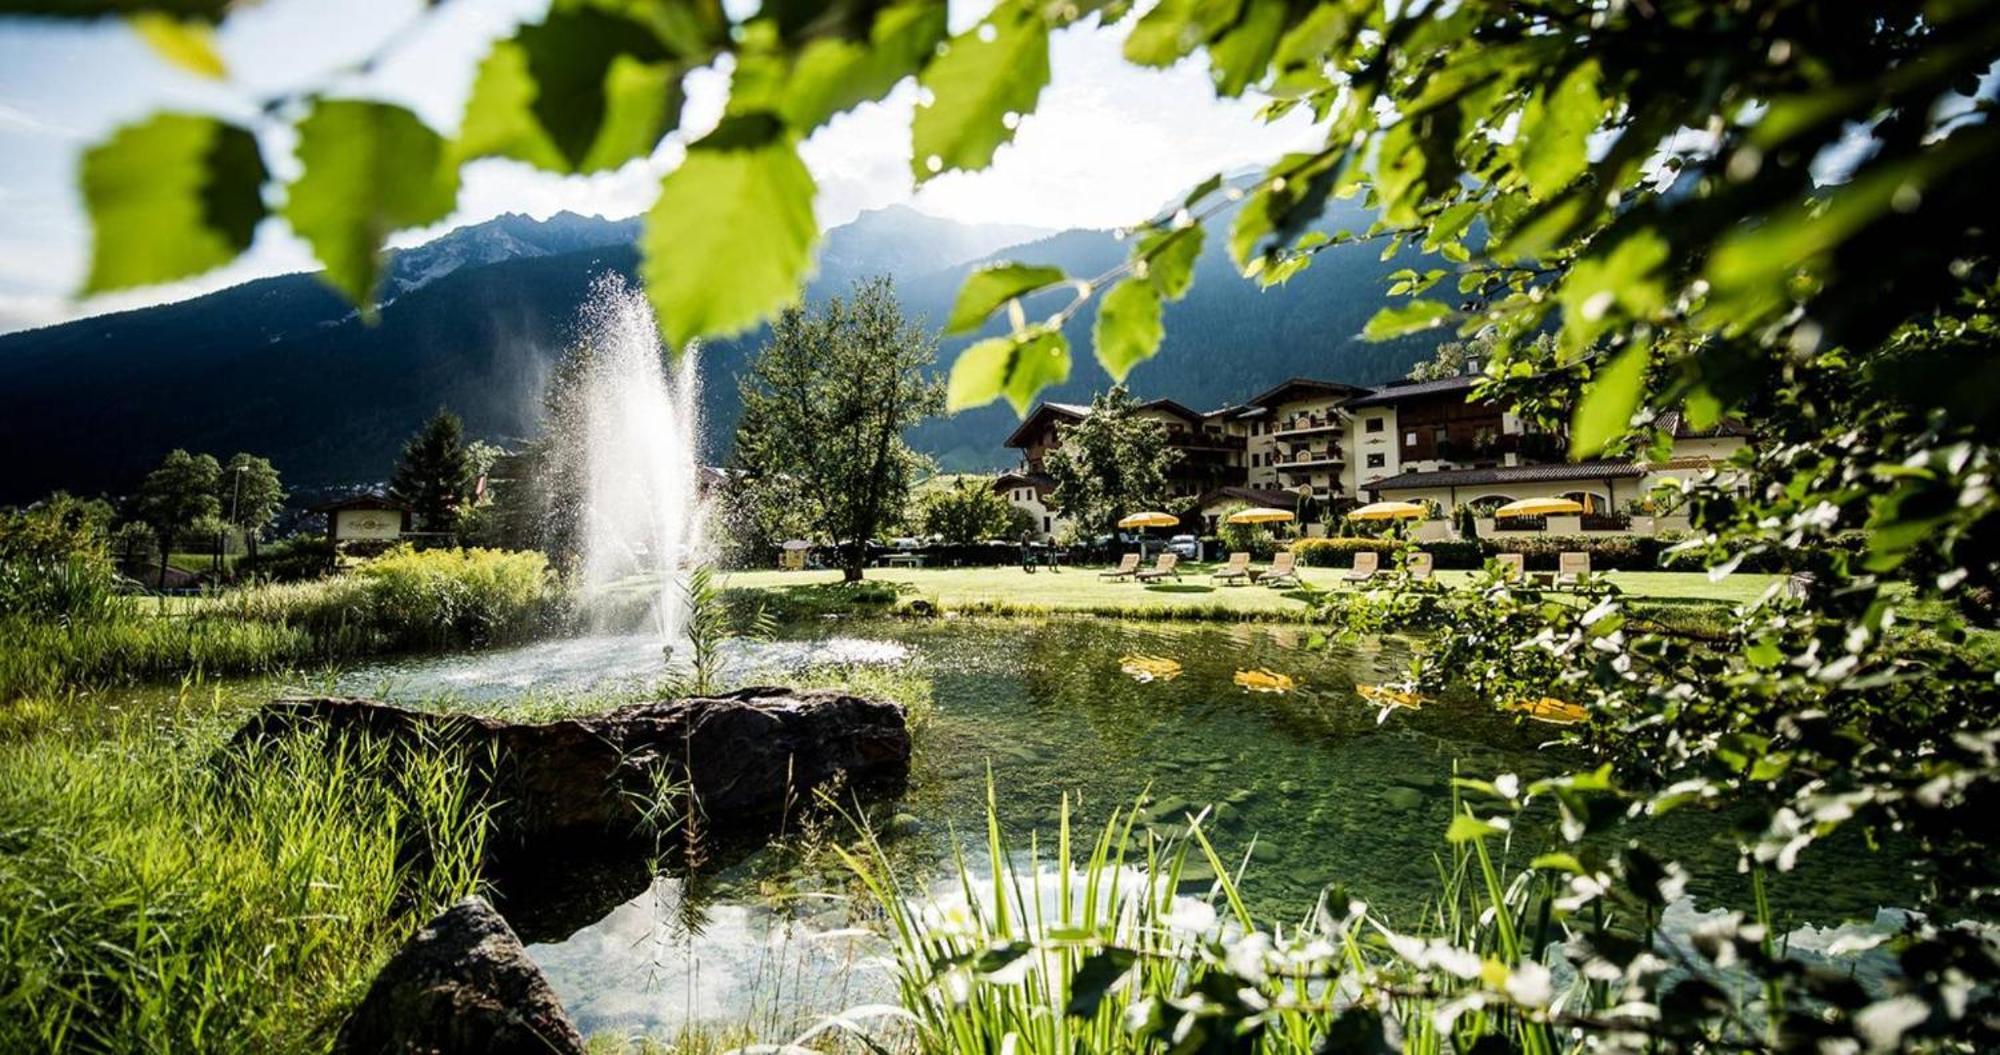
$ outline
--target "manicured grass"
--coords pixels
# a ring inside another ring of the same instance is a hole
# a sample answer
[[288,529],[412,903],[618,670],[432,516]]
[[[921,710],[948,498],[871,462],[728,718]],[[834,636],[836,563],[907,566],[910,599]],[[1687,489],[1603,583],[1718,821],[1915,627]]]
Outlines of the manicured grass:
[[[869,569],[869,581],[898,584],[903,600],[924,599],[947,611],[1089,611],[1141,616],[1183,614],[1226,618],[1281,619],[1308,613],[1307,590],[1212,584],[1207,565],[1188,567],[1179,581],[1149,584],[1102,579],[1094,567],[1027,573],[1016,567],[937,569]],[[1713,583],[1701,572],[1611,572],[1606,577],[1632,597],[1671,600],[1702,600],[1739,604],[1755,600],[1779,578],[1773,575],[1739,573]],[[725,578],[727,588],[783,591],[789,588],[823,589],[839,581],[838,572],[734,571]],[[1356,588],[1342,582],[1343,568],[1306,568],[1301,575],[1308,586],[1327,590]],[[1445,586],[1460,587],[1474,578],[1470,571],[1440,571],[1436,576]]]

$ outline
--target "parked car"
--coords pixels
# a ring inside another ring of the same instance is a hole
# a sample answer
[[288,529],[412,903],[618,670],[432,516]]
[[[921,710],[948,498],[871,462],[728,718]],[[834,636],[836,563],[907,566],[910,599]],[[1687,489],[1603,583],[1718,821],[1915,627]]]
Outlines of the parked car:
[[890,540],[890,547],[899,550],[913,550],[921,548],[923,541],[913,537],[899,537]]
[[1174,535],[1167,544],[1167,549],[1183,559],[1190,560],[1198,559],[1200,547],[1197,537],[1191,534]]

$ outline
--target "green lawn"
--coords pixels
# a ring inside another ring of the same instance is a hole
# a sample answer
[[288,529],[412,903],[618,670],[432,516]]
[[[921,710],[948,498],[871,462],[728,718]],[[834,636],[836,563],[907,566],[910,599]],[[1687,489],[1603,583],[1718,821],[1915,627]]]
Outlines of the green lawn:
[[[1239,613],[1250,617],[1277,618],[1306,612],[1305,590],[1212,584],[1205,565],[1186,570],[1179,581],[1143,585],[1129,581],[1111,582],[1099,577],[1097,568],[1068,568],[1055,572],[1043,570],[1031,574],[1012,566],[997,568],[929,569],[868,569],[867,579],[906,586],[905,598],[923,598],[945,610],[1024,611],[1039,610],[1157,613],[1186,609],[1190,614]],[[1740,604],[1756,599],[1779,578],[1773,575],[1735,574],[1716,584],[1701,572],[1612,572],[1605,575],[1629,596],[1667,600],[1700,599]],[[727,573],[723,581],[727,588],[784,590],[789,587],[823,587],[840,581],[836,572],[759,570]],[[1342,589],[1343,568],[1304,568],[1305,581],[1320,589]],[[1470,571],[1441,571],[1437,577],[1444,585],[1458,587],[1474,577]]]

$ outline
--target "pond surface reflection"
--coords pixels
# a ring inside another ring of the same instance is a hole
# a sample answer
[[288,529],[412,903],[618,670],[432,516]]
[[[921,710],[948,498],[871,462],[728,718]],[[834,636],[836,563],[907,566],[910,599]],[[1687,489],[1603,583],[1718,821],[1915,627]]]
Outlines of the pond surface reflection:
[[[1298,921],[1328,882],[1337,882],[1397,920],[1411,922],[1435,888],[1456,771],[1537,779],[1580,764],[1577,753],[1547,744],[1559,731],[1469,700],[1425,700],[1420,708],[1387,708],[1356,689],[1397,678],[1410,658],[1400,640],[1331,645],[1307,629],[1257,625],[1136,623],[1100,619],[943,621],[847,622],[742,651],[740,672],[831,662],[895,663],[930,682],[936,709],[919,732],[910,788],[904,798],[869,810],[915,889],[945,890],[953,831],[982,842],[989,773],[1001,822],[1025,847],[1028,831],[1052,832],[1064,794],[1087,833],[1151,788],[1146,823],[1159,835],[1182,835],[1188,811],[1213,808],[1205,828],[1225,857],[1248,857],[1245,893],[1265,920]],[[853,932],[873,916],[832,854],[810,849],[844,834],[831,830],[717,856],[699,876],[629,884],[550,931],[525,936],[584,1030],[669,1033],[684,1023],[750,1023],[767,1040],[783,1040],[825,1012],[891,997],[878,946]],[[658,677],[659,653],[639,639],[595,639],[355,673],[357,691],[385,681],[393,691],[421,696],[441,685],[488,699]],[[1854,854],[1832,875],[1791,874],[1775,886],[1777,909],[1797,921],[1874,917],[1876,906],[1901,902],[1893,854]],[[1749,903],[1724,820],[1692,810],[1656,821],[1655,843],[1690,866],[1694,898]],[[1504,853],[1516,869],[1546,844],[1526,825]],[[1190,891],[1206,886],[1205,866],[1194,866]]]

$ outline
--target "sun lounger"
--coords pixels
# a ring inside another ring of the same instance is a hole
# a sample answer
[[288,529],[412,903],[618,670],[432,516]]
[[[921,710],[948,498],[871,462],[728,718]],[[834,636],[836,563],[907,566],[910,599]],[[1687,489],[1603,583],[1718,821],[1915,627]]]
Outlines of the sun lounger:
[[1214,570],[1211,574],[1211,579],[1232,583],[1242,583],[1250,580],[1250,554],[1246,552],[1230,553],[1229,561],[1223,566]]
[[1556,587],[1574,587],[1582,584],[1591,575],[1591,564],[1588,552],[1576,551],[1567,551],[1559,554],[1558,567],[1555,582]]
[[1404,571],[1409,580],[1413,582],[1423,582],[1432,580],[1434,569],[1434,559],[1432,554],[1420,550],[1409,553],[1405,560]]
[[1379,554],[1373,551],[1363,551],[1355,554],[1351,569],[1342,577],[1345,582],[1363,582],[1373,579],[1379,571]]
[[1140,562],[1140,555],[1136,553],[1127,553],[1121,559],[1120,563],[1114,568],[1099,573],[1100,577],[1114,580],[1131,577],[1138,571]]
[[1525,564],[1524,557],[1521,553],[1503,552],[1495,555],[1493,559],[1498,564],[1500,576],[1504,581],[1521,581],[1525,575]]
[[1170,551],[1160,554],[1156,564],[1153,568],[1135,572],[1135,578],[1142,583],[1163,579],[1170,576],[1178,581],[1180,577],[1177,567],[1179,555]]
[[1272,586],[1285,585],[1299,586],[1296,568],[1296,555],[1288,550],[1276,552],[1270,567],[1250,572],[1253,581]]

